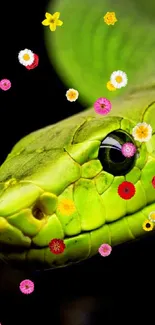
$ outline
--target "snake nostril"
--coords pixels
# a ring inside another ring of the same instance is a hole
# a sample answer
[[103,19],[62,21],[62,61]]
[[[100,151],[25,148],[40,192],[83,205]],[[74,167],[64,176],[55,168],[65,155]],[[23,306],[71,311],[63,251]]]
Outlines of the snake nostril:
[[35,206],[34,206],[32,210],[32,213],[35,218],[39,220],[42,220],[44,218],[44,214],[39,207]]

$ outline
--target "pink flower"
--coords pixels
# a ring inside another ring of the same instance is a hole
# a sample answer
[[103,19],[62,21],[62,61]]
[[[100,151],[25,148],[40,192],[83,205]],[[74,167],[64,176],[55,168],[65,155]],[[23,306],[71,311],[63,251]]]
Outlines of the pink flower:
[[31,294],[34,290],[34,284],[31,280],[27,279],[26,279],[21,282],[19,287],[21,292],[24,294]]
[[94,103],[94,107],[95,111],[97,114],[106,115],[110,112],[111,108],[111,103],[108,99],[104,98],[100,98]]
[[130,157],[134,156],[135,152],[136,152],[136,148],[135,145],[129,142],[125,143],[122,145],[121,151],[124,156],[129,158]]
[[102,244],[99,249],[100,250],[98,250],[101,256],[105,257],[110,255],[112,250],[112,247],[108,244]]
[[2,79],[0,82],[0,88],[5,91],[9,90],[11,88],[11,84],[10,80],[6,79]]

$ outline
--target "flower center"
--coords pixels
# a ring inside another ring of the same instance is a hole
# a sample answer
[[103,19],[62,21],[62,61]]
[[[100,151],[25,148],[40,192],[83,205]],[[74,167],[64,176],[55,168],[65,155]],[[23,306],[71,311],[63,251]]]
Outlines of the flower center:
[[53,248],[56,252],[57,251],[61,248],[60,247],[59,243],[54,243]]
[[65,210],[69,210],[70,209],[70,205],[68,203],[64,203],[64,208]]
[[124,190],[125,193],[128,193],[129,191],[128,187],[127,189],[126,187]]
[[75,93],[74,92],[70,92],[69,96],[71,97],[69,98],[74,98],[75,97]]
[[122,81],[122,77],[121,76],[117,76],[116,78],[116,82],[121,83]]
[[55,19],[53,18],[51,18],[50,23],[54,24],[55,23]]
[[103,110],[105,108],[105,104],[101,104],[100,106]]
[[146,223],[146,228],[150,228],[150,224],[148,223]]
[[24,54],[23,57],[24,60],[27,61],[31,58],[30,57],[29,54]]
[[146,137],[148,134],[148,129],[142,126],[139,131],[140,136],[142,136]]

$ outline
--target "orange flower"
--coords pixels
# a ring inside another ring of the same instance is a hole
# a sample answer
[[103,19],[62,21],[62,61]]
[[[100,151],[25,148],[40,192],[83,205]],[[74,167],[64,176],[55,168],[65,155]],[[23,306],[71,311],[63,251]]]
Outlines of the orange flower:
[[70,215],[75,212],[75,206],[73,201],[69,199],[62,199],[60,203],[58,205],[58,210],[59,210],[61,214],[68,215]]

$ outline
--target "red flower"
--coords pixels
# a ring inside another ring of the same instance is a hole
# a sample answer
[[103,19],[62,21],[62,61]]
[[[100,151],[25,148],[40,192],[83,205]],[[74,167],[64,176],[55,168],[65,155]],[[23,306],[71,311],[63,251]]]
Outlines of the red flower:
[[34,62],[30,65],[24,66],[29,70],[33,69],[38,66],[39,62],[39,58],[37,54],[34,54]]
[[66,246],[65,245],[63,240],[59,239],[52,239],[49,244],[50,251],[54,254],[59,254],[63,253],[64,250]]
[[152,184],[155,189],[155,175],[152,179]]
[[120,197],[126,200],[127,200],[133,197],[136,191],[134,184],[133,184],[130,182],[125,181],[121,183],[118,187],[118,193]]

